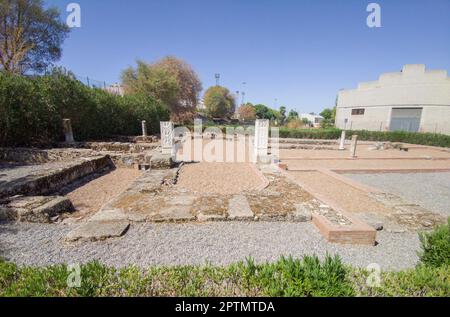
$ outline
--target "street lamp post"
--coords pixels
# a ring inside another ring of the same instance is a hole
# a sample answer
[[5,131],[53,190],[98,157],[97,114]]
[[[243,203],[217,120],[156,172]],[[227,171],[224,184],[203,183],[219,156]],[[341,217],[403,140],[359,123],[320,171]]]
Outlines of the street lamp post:
[[219,86],[220,80],[221,75],[218,73],[216,73],[215,76],[216,82],[216,86]]

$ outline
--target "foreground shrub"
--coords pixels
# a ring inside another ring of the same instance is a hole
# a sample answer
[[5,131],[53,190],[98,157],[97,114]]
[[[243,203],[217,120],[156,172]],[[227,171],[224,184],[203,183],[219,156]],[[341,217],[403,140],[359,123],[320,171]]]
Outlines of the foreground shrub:
[[14,146],[47,145],[54,142],[63,140],[62,118],[71,118],[76,140],[100,139],[117,135],[137,135],[141,134],[140,121],[147,120],[149,134],[159,132],[159,121],[168,119],[169,115],[167,108],[150,97],[142,95],[115,96],[103,90],[90,88],[75,79],[72,75],[57,69],[53,73],[45,76],[28,77],[9,75],[0,72],[0,146]]
[[421,246],[422,250],[420,254],[420,259],[423,264],[427,266],[435,267],[439,267],[446,266],[450,267],[450,217],[448,223],[440,226],[435,229],[431,232],[425,233],[420,234]]
[[364,270],[353,270],[351,279],[358,296],[385,297],[446,297],[450,296],[450,267],[433,268],[431,267],[420,266],[415,269],[411,269],[398,272],[382,272],[380,276],[380,283],[379,287],[368,287],[367,280],[370,273]]
[[327,257],[323,263],[316,257],[306,257],[301,260],[295,260],[291,258],[283,258],[272,264],[256,264],[251,260],[226,267],[200,266],[154,267],[147,270],[143,270],[133,267],[118,269],[107,267],[96,262],[81,266],[81,288],[69,288],[66,283],[69,273],[65,265],[52,266],[45,268],[24,267],[20,268],[10,263],[0,262],[0,296],[155,296],[348,296],[353,294],[352,286],[346,277],[347,270],[338,258]]
[[301,259],[283,258],[274,263],[256,264],[252,259],[225,267],[207,265],[203,266],[152,267],[146,270],[135,267],[130,267],[118,269],[105,266],[97,262],[89,263],[81,266],[81,284],[79,288],[71,288],[66,285],[70,273],[65,265],[59,265],[40,268],[32,267],[20,267],[0,260],[0,296],[15,296],[26,297],[41,296],[58,297],[153,296],[190,296],[194,297],[263,296],[327,296],[331,297],[346,296],[450,296],[450,267],[443,266],[438,268],[425,266],[399,272],[382,272],[379,287],[369,287],[367,283],[369,272],[361,269],[354,269],[344,266],[338,257],[327,257],[323,262],[314,256]]
[[307,256],[302,259],[282,258],[277,262],[272,264],[255,265],[252,260],[248,260],[246,265],[242,267],[243,278],[246,284],[255,289],[260,289],[261,293],[256,295],[283,297],[310,296],[348,296],[353,295],[353,290],[351,285],[346,276],[347,270],[342,263],[339,257],[333,257],[327,256],[323,263],[315,256],[311,257]]

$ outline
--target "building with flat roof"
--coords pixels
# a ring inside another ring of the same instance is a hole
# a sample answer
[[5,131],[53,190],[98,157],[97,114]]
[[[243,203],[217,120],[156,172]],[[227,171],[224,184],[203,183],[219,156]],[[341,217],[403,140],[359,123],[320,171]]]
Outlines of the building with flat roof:
[[380,131],[396,131],[425,132],[450,134],[450,79],[445,70],[426,70],[425,65],[418,64],[404,65],[402,72],[382,74],[377,81],[360,83],[356,89],[339,91],[336,116],[336,126],[342,129]]
[[314,113],[309,113],[307,114],[302,114],[300,115],[300,119],[307,119],[312,128],[313,127],[319,128],[321,125],[324,119],[323,117]]

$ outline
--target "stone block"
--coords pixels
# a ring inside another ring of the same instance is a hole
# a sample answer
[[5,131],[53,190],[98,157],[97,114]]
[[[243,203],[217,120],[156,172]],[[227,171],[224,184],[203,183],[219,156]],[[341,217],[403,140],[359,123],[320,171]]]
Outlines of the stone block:
[[182,221],[193,221],[195,220],[195,216],[190,212],[191,208],[191,206],[170,206],[161,209],[158,215],[153,215],[147,220],[152,221],[158,222],[171,221],[175,222]]
[[173,160],[172,155],[168,154],[164,154],[156,153],[158,154],[154,154],[150,160],[151,169],[168,169],[173,168],[175,164]]
[[297,222],[308,222],[312,221],[312,213],[309,207],[305,204],[299,204],[295,205],[295,207],[296,209],[293,214],[293,220]]
[[48,223],[52,222],[52,219],[64,213],[73,212],[74,208],[70,200],[64,197],[56,196],[35,196],[29,197],[17,196],[7,200],[4,200],[2,204],[0,204],[0,220],[7,221],[15,221],[37,223]]
[[67,235],[65,239],[67,242],[84,241],[94,241],[105,240],[111,238],[115,238],[123,236],[126,233],[130,226],[130,223],[127,221],[114,221],[104,222],[94,221],[90,221],[81,225]]

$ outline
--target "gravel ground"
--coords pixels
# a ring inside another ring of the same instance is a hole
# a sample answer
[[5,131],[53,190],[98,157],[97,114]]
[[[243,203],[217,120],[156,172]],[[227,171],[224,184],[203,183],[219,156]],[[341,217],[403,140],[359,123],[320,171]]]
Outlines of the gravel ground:
[[445,216],[450,216],[450,173],[433,173],[395,174],[388,173],[386,174],[345,174],[349,177],[360,182],[400,196],[406,200],[419,205],[427,209],[441,214]]
[[377,247],[338,245],[327,243],[311,223],[292,223],[238,222],[234,223],[222,222],[203,224],[134,224],[123,238],[91,243],[66,244],[61,240],[72,228],[71,226],[34,224],[0,224],[0,256],[21,265],[39,266],[62,263],[82,263],[96,259],[108,265],[119,267],[134,264],[141,267],[156,265],[204,264],[208,262],[217,265],[224,265],[242,260],[251,255],[257,262],[274,261],[282,255],[291,255],[295,257],[316,254],[322,257],[327,253],[340,255],[346,263],[365,268],[371,263],[377,263],[385,270],[395,270],[413,267],[418,260],[417,253],[419,246],[417,234],[407,233],[398,234],[383,232],[378,233],[378,243]]

